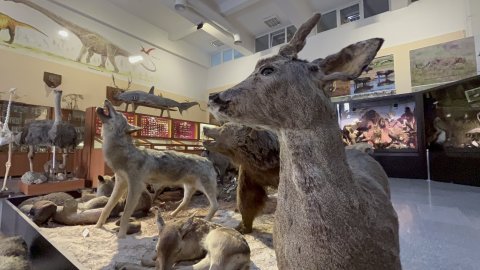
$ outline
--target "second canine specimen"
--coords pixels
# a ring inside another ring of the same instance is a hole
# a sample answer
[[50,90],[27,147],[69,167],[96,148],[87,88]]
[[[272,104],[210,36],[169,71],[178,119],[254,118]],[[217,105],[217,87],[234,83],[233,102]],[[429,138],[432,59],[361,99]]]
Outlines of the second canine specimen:
[[97,108],[96,112],[103,124],[102,129],[102,134],[104,141],[103,152],[107,165],[116,173],[116,182],[112,193],[96,225],[97,229],[102,227],[110,213],[128,187],[125,209],[121,219],[120,228],[118,235],[119,238],[125,237],[129,220],[147,183],[166,185],[183,185],[184,191],[184,199],[172,215],[175,215],[188,204],[195,191],[199,190],[206,195],[210,203],[210,209],[206,219],[210,220],[218,209],[216,185],[216,173],[211,162],[207,159],[196,155],[186,154],[174,151],[166,151],[142,150],[136,148],[132,141],[130,134],[141,129],[129,124],[123,114],[117,112],[107,99],[104,108]]
[[232,123],[226,123],[222,127],[216,128],[212,128],[204,127],[204,134],[215,141],[204,141],[204,146],[209,150],[218,152],[227,156],[235,163],[239,165],[239,169],[237,193],[237,206],[242,216],[242,222],[237,229],[243,233],[251,233],[254,217],[261,211],[267,199],[266,187],[270,187],[277,188],[279,179],[279,149],[277,137],[273,132],[261,129],[255,129],[245,126]]
[[327,88],[336,80],[351,80],[359,76],[364,68],[370,64],[383,43],[383,39],[371,39],[351,45],[332,55],[309,62],[298,59],[297,54],[303,49],[308,35],[320,19],[320,15],[316,14],[298,29],[291,41],[280,49],[278,55],[258,61],[253,73],[241,83],[223,92],[210,95],[209,106],[216,118],[248,125],[267,127],[277,133],[280,146],[280,176],[277,206],[275,214],[274,243],[279,270],[314,270],[318,269],[341,270],[396,270],[401,269],[399,250],[398,219],[389,197],[388,178],[380,165],[367,154],[354,150],[346,154],[340,135],[335,109],[330,100]]

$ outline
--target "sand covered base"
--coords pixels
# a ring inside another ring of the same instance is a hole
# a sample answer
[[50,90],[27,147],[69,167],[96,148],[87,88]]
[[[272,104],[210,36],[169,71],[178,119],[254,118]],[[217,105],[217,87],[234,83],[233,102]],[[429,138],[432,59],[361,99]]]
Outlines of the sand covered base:
[[[52,226],[40,229],[49,241],[76,260],[87,269],[114,269],[115,262],[128,262],[140,264],[140,260],[143,254],[154,249],[156,244],[158,232],[153,214],[148,217],[140,219],[142,229],[141,233],[128,236],[124,239],[118,239],[113,229],[115,220],[110,220],[103,229],[94,228],[94,225],[84,226]],[[252,269],[277,269],[275,255],[272,242],[273,214],[275,207],[275,198],[271,198],[263,214],[255,220],[253,233],[245,236],[251,250]],[[241,219],[240,213],[235,213],[233,203],[220,203],[220,208],[212,221],[230,227],[236,227]],[[187,210],[180,212],[178,217],[187,217],[194,213],[201,216],[207,213],[207,203],[204,196],[195,196]],[[175,206],[169,206],[163,216],[166,221],[170,220],[169,213]],[[81,236],[86,228],[90,234],[86,237]]]

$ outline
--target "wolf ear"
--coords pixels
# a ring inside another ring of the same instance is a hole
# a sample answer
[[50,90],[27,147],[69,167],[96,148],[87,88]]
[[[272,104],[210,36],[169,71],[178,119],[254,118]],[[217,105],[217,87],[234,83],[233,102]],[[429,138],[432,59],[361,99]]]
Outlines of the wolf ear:
[[384,42],[384,40],[380,38],[374,38],[349,45],[337,53],[329,56],[324,59],[317,59],[310,63],[311,66],[310,71],[322,71],[323,76],[320,80],[327,81],[341,80],[344,81],[351,80],[356,78],[361,74],[365,67],[369,65],[374,58]]
[[103,183],[104,181],[105,183],[105,180],[103,176],[102,175],[98,175],[98,178],[99,182]]
[[134,125],[128,124],[128,126],[126,130],[126,133],[129,134],[142,130],[142,127],[139,127]]

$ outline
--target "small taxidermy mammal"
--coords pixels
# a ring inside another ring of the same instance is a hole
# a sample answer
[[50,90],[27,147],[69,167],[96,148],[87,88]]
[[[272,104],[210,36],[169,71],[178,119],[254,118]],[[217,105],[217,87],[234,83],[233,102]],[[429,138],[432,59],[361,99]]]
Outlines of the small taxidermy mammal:
[[102,227],[111,211],[124,193],[128,190],[124,213],[121,219],[118,237],[125,237],[127,228],[128,220],[132,214],[139,199],[147,184],[156,184],[168,186],[184,186],[184,197],[182,202],[172,214],[174,216],[188,204],[195,191],[199,190],[206,195],[210,203],[210,209],[206,219],[210,220],[218,209],[216,180],[217,176],[213,165],[208,159],[195,155],[172,151],[157,151],[148,149],[140,150],[134,145],[130,134],[141,128],[130,125],[124,115],[116,111],[110,102],[106,99],[105,107],[96,109],[97,114],[102,123],[102,133],[104,141],[103,152],[107,165],[116,173],[116,183],[108,202],[97,224],[97,228]]

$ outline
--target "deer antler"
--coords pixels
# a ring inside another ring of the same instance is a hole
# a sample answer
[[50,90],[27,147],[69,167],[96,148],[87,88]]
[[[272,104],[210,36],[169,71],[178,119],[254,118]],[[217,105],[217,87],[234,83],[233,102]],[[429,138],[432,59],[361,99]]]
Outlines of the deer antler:
[[112,73],[112,77],[113,85],[116,87],[114,88],[119,88],[116,84],[114,75]]
[[319,21],[321,16],[318,12],[316,14],[300,26],[300,27],[296,32],[294,36],[289,43],[281,47],[278,54],[285,57],[293,58],[297,58],[297,53],[302,50],[306,43],[306,38]]
[[[132,78],[129,76],[127,80],[128,82],[127,87],[124,89],[117,86],[116,83],[114,75],[112,73],[112,77],[113,85],[116,87],[114,88],[125,90],[123,91],[127,91],[131,86],[132,82]],[[82,98],[83,100],[83,97]]]

